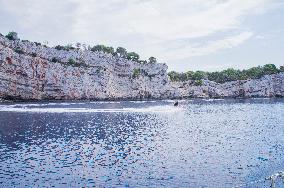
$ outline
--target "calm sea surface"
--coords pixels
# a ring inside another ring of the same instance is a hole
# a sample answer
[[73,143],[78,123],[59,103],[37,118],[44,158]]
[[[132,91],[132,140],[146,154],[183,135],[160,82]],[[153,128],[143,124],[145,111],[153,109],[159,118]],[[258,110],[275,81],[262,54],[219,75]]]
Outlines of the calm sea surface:
[[[173,107],[173,101],[123,102],[27,103],[0,104],[0,187],[137,187],[265,187],[270,187],[270,182],[266,178],[280,171],[284,171],[284,99],[252,99],[248,100],[183,100],[178,107]],[[278,186],[283,186],[283,180],[277,179]]]

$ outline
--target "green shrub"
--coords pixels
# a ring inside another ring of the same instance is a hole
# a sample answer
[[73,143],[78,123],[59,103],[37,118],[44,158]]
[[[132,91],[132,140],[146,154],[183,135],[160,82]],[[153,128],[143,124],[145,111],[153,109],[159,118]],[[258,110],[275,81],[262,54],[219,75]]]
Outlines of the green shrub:
[[75,50],[76,48],[71,45],[73,44],[66,44],[68,45],[64,46],[65,50],[69,51],[70,50]]
[[114,54],[114,48],[112,47],[110,47],[102,45],[97,45],[93,47],[92,47],[91,51],[96,52],[103,52],[111,54]]
[[139,59],[140,57],[137,53],[133,52],[129,52],[131,53],[127,53],[127,59],[134,61],[139,62]]
[[35,46],[41,46],[41,43],[37,42],[33,42],[37,45]]
[[99,67],[95,72],[97,73],[95,74],[99,74],[101,70]]
[[65,47],[60,45],[58,45],[54,47],[55,49],[60,50],[65,50]]
[[171,81],[181,81],[180,77],[181,76],[179,75],[184,73],[179,73],[174,71],[172,71],[168,73],[168,75]]
[[72,65],[76,65],[77,64],[75,60],[71,58],[69,58],[68,63],[68,64]]
[[257,79],[261,78],[264,74],[263,75],[263,70],[261,66],[257,66],[259,67],[253,67],[249,69],[245,70],[243,70],[243,75],[244,75],[243,77],[247,79]]
[[14,51],[19,54],[24,54],[24,51],[22,49],[18,48],[17,47]]
[[53,57],[51,61],[55,63],[59,62],[59,60],[57,58]]
[[149,59],[149,63],[153,64],[156,63],[157,63],[157,59],[154,57],[150,57]]
[[147,64],[147,61],[145,60],[139,60],[138,63],[143,64]]
[[73,50],[77,49],[71,46],[73,45],[69,44],[65,46],[58,45],[54,47],[55,49],[59,50],[63,50],[70,51],[68,50]]
[[[81,61],[79,62],[71,58],[69,58],[68,61],[68,65],[75,67],[88,67],[88,66],[83,60],[79,60]],[[58,63],[62,63],[61,62],[57,60]]]
[[279,72],[277,68],[274,64],[267,64],[263,66],[263,69],[264,75],[275,74]]
[[134,69],[133,72],[132,77],[133,79],[137,78],[140,74],[141,70],[139,69]]
[[120,57],[126,58],[127,56],[127,50],[126,49],[122,47],[118,47],[116,50],[116,54]]
[[201,86],[203,83],[203,81],[201,80],[196,80],[194,83],[195,86]]
[[32,57],[36,57],[37,55],[37,54],[33,52],[32,54],[31,52],[31,55]]
[[192,76],[194,80],[199,80],[207,78],[206,77],[206,73],[202,71],[198,71],[194,72],[194,74]]
[[10,40],[18,40],[19,38],[18,39],[18,34],[16,32],[12,31],[10,32],[6,35],[6,39],[7,38]]

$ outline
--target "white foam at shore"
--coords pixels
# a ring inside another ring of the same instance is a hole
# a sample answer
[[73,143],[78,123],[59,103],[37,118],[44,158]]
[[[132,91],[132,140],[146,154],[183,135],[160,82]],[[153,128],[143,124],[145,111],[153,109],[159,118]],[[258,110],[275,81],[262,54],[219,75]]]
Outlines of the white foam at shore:
[[154,103],[158,101],[129,101],[130,103],[134,103],[138,104],[143,103]]
[[[107,109],[103,109],[83,108],[34,108],[34,106],[27,106],[29,105],[18,107],[20,106],[12,105],[0,105],[0,112],[9,112],[30,113],[170,113],[180,111],[183,109],[181,108],[170,106],[159,106],[143,108],[127,108]],[[32,107],[33,108],[28,108],[28,107]]]
[[201,100],[209,102],[214,101],[222,101],[226,99],[203,99]]
[[106,101],[108,102],[102,101],[99,101],[95,102],[74,102],[70,103],[69,101],[69,103],[65,102],[61,103],[36,103],[24,104],[18,103],[20,104],[8,105],[11,107],[34,107],[51,106],[61,106],[78,105],[84,105],[89,103],[92,104],[111,104],[115,103],[119,104],[121,102],[115,102],[117,101],[112,102]]

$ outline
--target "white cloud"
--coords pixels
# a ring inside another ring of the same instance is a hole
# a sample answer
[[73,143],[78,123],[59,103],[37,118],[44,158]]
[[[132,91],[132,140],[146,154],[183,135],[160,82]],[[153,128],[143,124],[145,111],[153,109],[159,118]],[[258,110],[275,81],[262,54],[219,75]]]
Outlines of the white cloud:
[[[255,0],[251,1],[243,0],[184,0],[167,1],[163,0],[133,1],[120,0],[116,1],[93,1],[89,0],[84,2],[73,0],[78,3],[79,7],[76,13],[76,25],[74,25],[74,32],[79,35],[83,35],[82,40],[86,41],[92,36],[95,41],[101,41],[102,43],[125,46],[129,49],[137,51],[145,58],[153,55],[164,61],[176,59],[190,57],[197,54],[208,54],[223,49],[227,49],[226,45],[219,47],[221,41],[225,41],[229,40],[225,36],[215,42],[207,43],[206,46],[195,48],[191,45],[183,49],[175,49],[175,51],[171,52],[171,56],[165,54],[166,49],[170,46],[172,42],[181,41],[184,39],[192,39],[206,37],[222,32],[234,32],[239,31],[239,35],[233,35],[231,39],[240,36],[248,36],[249,31],[240,31],[248,28],[242,28],[242,19],[245,15],[259,12],[270,1],[266,0]],[[242,42],[238,42],[232,46],[236,46]]]
[[[63,1],[53,0],[27,0],[23,1],[13,0],[0,0],[0,16],[9,16],[9,19],[17,20],[17,23],[10,23],[21,32],[26,33],[26,36],[33,36],[32,40],[36,38],[39,40],[49,40],[51,44],[74,42],[78,41],[92,44],[101,43],[116,46],[123,46],[130,50],[136,51],[144,57],[155,56],[165,61],[213,53],[217,51],[234,47],[239,45],[244,42],[252,36],[252,32],[247,28],[242,25],[243,18],[248,15],[263,12],[271,1],[267,0],[110,0],[106,1],[100,0],[67,0]],[[219,33],[230,33],[230,37],[221,35],[217,40],[196,45],[189,42],[193,39],[213,36]],[[167,48],[178,41],[185,41],[189,41],[182,50],[177,48],[168,53]],[[0,28],[3,28],[0,21]],[[4,25],[7,28],[9,24]]]
[[164,56],[166,59],[171,60],[181,59],[195,56],[199,56],[211,54],[224,49],[228,49],[232,48],[241,44],[252,37],[254,33],[246,31],[248,32],[243,32],[239,34],[234,35],[218,40],[211,41],[201,44],[197,44],[189,45],[183,48],[178,49],[174,51],[168,51]]
[[[240,18],[244,15],[262,8],[268,1],[266,0],[255,0],[251,1],[243,0],[229,0],[225,1],[211,0],[183,0],[167,1],[163,0],[143,1],[127,1],[123,0],[113,1],[93,1],[89,0],[83,1],[73,0],[78,3],[79,8],[76,13],[76,22],[75,29],[77,33],[86,32],[93,32],[97,33],[96,30],[100,31],[104,29],[112,29],[105,32],[124,35],[133,34],[141,36],[146,36],[150,39],[150,43],[168,40],[173,40],[181,38],[191,38],[207,36],[218,32],[236,28],[240,26],[241,22]],[[96,26],[101,26],[102,28],[94,27]]]

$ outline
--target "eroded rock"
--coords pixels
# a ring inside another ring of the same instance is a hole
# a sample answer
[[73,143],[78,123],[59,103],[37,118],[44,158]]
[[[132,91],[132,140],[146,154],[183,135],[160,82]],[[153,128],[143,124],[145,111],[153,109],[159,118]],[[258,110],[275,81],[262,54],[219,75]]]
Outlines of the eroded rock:
[[[43,100],[44,99],[72,100],[77,99],[134,99],[157,98],[169,98],[175,96],[175,90],[170,84],[166,72],[168,67],[164,64],[146,64],[144,65],[108,54],[96,52],[76,50],[65,51],[47,47],[26,41],[14,40],[9,40],[0,35],[0,97],[4,98],[27,99]],[[142,71],[137,77],[133,78],[134,69],[138,69]],[[73,64],[70,64],[70,59],[74,60]]]
[[284,97],[284,73],[264,76],[260,79],[236,81],[220,84],[207,80],[203,80],[201,85],[196,86],[193,81],[181,82],[170,82],[167,73],[167,65],[158,63],[150,64],[141,64],[105,53],[79,50],[58,50],[27,41],[13,40],[9,40],[0,34],[0,98],[6,99],[35,100],[78,100],[85,99],[90,100],[143,99],[156,98],[160,99],[177,98],[213,98],[236,97]]

